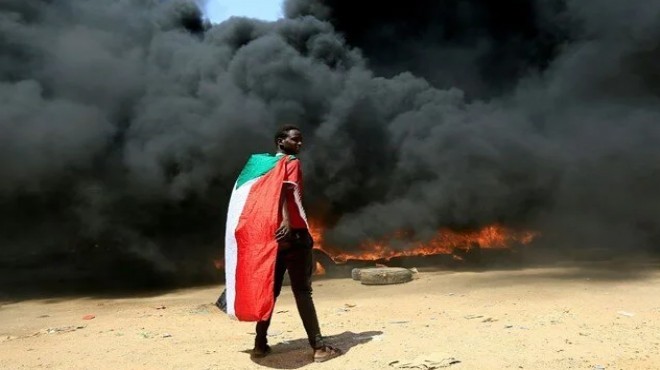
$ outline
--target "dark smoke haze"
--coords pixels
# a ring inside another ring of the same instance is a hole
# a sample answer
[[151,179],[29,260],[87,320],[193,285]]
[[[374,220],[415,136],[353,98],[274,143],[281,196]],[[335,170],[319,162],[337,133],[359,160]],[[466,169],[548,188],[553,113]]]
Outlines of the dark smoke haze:
[[504,4],[483,0],[423,1],[360,7],[343,0],[288,0],[284,5],[287,18],[273,23],[235,17],[216,26],[206,22],[194,1],[125,0],[121,1],[47,0],[3,0],[0,7],[0,258],[6,266],[75,266],[103,276],[174,276],[177,281],[198,281],[218,278],[210,261],[221,255],[227,199],[236,176],[250,153],[270,151],[272,132],[283,122],[299,123],[306,135],[305,165],[308,213],[333,225],[327,238],[347,248],[366,238],[377,238],[403,228],[423,239],[442,226],[473,228],[497,222],[542,232],[541,244],[555,248],[607,247],[622,250],[657,250],[660,229],[660,0],[518,0]]

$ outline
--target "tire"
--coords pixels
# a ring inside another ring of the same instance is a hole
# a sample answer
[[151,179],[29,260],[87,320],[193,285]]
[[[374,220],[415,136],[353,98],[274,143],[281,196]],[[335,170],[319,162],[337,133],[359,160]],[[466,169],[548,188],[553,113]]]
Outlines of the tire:
[[360,268],[353,268],[351,271],[351,276],[353,280],[359,281],[360,279],[361,274],[361,270],[364,270]]
[[385,268],[377,268],[361,269],[359,273],[360,275],[360,280],[363,285],[382,285],[399,284],[409,282],[412,280],[413,273],[409,270],[404,268],[393,268],[387,267]]

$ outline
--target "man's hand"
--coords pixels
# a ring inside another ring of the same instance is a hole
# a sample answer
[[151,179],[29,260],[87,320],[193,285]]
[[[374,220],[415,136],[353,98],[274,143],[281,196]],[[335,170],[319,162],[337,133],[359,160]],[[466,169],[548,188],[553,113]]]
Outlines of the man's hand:
[[280,226],[276,231],[275,235],[275,239],[279,242],[285,241],[289,236],[291,232],[291,229],[290,224],[288,220],[283,220]]

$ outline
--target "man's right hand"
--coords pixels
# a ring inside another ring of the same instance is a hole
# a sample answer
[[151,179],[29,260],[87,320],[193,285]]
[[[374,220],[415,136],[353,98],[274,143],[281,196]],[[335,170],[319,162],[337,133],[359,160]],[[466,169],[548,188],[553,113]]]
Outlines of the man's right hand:
[[289,236],[291,232],[291,228],[289,222],[285,220],[285,221],[282,222],[280,226],[276,231],[275,235],[275,239],[279,242],[285,241]]

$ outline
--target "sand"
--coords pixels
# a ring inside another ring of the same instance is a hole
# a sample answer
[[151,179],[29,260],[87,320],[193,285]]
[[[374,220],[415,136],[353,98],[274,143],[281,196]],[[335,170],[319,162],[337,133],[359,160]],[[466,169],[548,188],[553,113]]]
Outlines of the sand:
[[[422,361],[452,369],[660,369],[660,270],[651,265],[639,266],[608,263],[492,271],[420,271],[415,280],[407,284],[384,286],[364,286],[349,278],[316,280],[315,299],[323,331],[330,341],[347,352],[343,356],[322,364],[313,363],[291,293],[286,287],[277,305],[269,339],[274,351],[272,355],[259,360],[252,360],[249,354],[253,341],[253,324],[232,321],[212,305],[222,286],[188,289],[137,297],[106,298],[86,297],[4,301],[0,307],[0,369],[46,368],[67,369],[392,369],[418,364]],[[94,319],[84,320],[84,315],[94,315]]]

